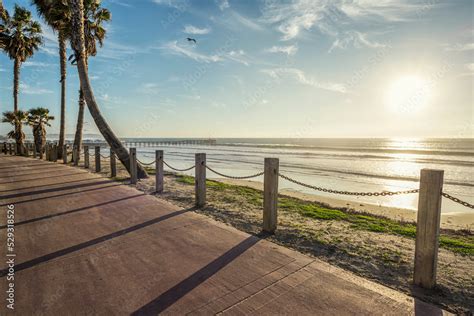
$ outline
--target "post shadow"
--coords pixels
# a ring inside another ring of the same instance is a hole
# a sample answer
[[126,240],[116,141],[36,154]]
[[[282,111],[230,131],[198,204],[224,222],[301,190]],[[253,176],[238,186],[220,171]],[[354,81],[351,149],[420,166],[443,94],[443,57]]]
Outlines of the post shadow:
[[[0,182],[0,186],[2,184],[8,184],[20,182],[30,181],[41,180],[51,178],[65,177],[69,176],[78,175],[84,175],[84,173],[78,172],[74,173],[60,174],[55,174],[51,176],[38,177],[25,179],[9,181],[4,182]],[[55,185],[54,183],[52,184],[45,184],[48,185]],[[16,176],[11,176],[14,177],[18,177]]]
[[[188,212],[194,209],[194,207],[192,208],[185,209],[164,215],[147,221],[121,230],[96,238],[82,243],[47,254],[19,264],[15,266],[15,272],[25,270],[31,268],[40,264],[66,255],[95,245],[127,234],[144,228],[177,216]],[[8,268],[0,270],[0,277],[3,278],[8,274]]]
[[15,194],[5,195],[0,196],[0,199],[8,199],[21,197],[34,195],[48,193],[59,191],[62,191],[75,189],[96,185],[109,183],[113,183],[113,181],[109,180],[102,180],[104,181],[100,181],[91,183],[80,184],[69,186],[62,187],[58,188],[53,188],[35,191],[31,191],[18,193]]
[[[136,194],[138,195],[134,195],[118,199],[113,199],[115,200],[105,202],[92,205],[74,209],[72,210],[56,213],[47,215],[40,217],[30,219],[18,222],[15,222],[15,227],[35,222],[53,218],[82,211],[90,209],[96,207],[98,207],[119,202],[130,199],[143,196],[146,196],[146,194]],[[0,225],[0,230],[3,229],[7,228],[7,225],[2,225],[1,227]]]
[[156,315],[164,311],[171,306],[188,293],[211,277],[257,243],[260,239],[254,236],[250,236],[205,266],[177,284],[153,300],[132,313],[132,315]]
[[52,198],[61,197],[69,195],[79,194],[92,191],[101,190],[109,188],[111,188],[122,185],[123,184],[117,183],[115,184],[106,186],[98,187],[100,188],[87,189],[79,191],[71,192],[49,196],[20,201],[11,202],[2,204],[0,204],[0,206],[4,206],[9,205],[13,203],[16,205],[26,203]]

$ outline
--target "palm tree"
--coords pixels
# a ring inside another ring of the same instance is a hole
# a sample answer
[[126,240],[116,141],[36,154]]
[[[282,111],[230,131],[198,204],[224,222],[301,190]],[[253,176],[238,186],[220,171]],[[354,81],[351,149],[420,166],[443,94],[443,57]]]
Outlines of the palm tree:
[[[3,22],[2,27],[9,36],[4,48],[10,59],[14,60],[14,79],[13,86],[14,108],[14,112],[18,112],[18,98],[20,78],[20,68],[22,63],[32,56],[42,42],[41,31],[41,25],[36,21],[33,22],[31,12],[24,8],[17,5],[15,5],[13,17],[11,19],[7,11],[5,10],[1,17]],[[23,153],[24,149],[23,145],[17,142],[17,148],[18,152]],[[21,126],[17,126],[16,134],[21,134]]]
[[[110,11],[104,8],[101,8],[101,0],[84,0],[84,28],[85,48],[86,56],[85,54],[86,67],[88,67],[88,56],[96,56],[97,52],[97,42],[101,48],[105,39],[106,31],[103,25],[104,22],[110,21],[111,17]],[[79,91],[79,105],[78,116],[74,141],[74,146],[78,148],[82,147],[82,140],[84,120],[84,113],[85,105],[84,94],[81,87]],[[75,57],[73,64],[77,64],[77,60]],[[78,55],[76,51],[75,53],[76,57]]]
[[[88,71],[86,61],[86,44],[84,36],[84,7],[83,0],[68,0],[72,14],[72,24],[71,43],[76,52],[77,67],[82,90],[90,113],[94,120],[96,125],[106,141],[118,158],[130,173],[130,157],[126,149],[114,133],[103,117],[100,111],[93,92],[88,75]],[[138,178],[145,178],[149,176],[140,164],[138,166]]]
[[[59,47],[60,69],[61,96],[60,115],[60,129],[58,145],[61,149],[64,144],[65,140],[65,125],[66,97],[66,85],[67,63],[67,59],[66,42],[69,37],[71,16],[70,18],[70,12],[66,0],[32,0],[33,4],[36,5],[38,14],[40,16],[57,32]],[[58,151],[58,157],[62,158],[62,151]]]
[[[25,136],[24,132],[22,130],[22,125],[28,123],[28,112],[19,110],[17,111],[9,111],[3,112],[2,123],[9,123],[13,125],[14,129],[7,134],[8,137],[15,140],[17,145],[20,144],[17,148],[24,148],[24,144]],[[23,154],[23,151],[19,151],[18,153]]]
[[49,121],[54,120],[54,116],[49,116],[49,109],[41,107],[36,108],[30,109],[28,119],[28,124],[32,127],[34,140],[36,151],[40,154],[40,158],[42,159],[46,142],[46,130],[45,126],[51,126]]

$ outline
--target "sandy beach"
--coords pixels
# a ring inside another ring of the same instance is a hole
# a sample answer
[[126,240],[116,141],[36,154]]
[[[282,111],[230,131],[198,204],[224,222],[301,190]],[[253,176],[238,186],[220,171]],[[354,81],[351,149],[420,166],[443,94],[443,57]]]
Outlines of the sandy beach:
[[[391,207],[366,203],[359,203],[336,198],[331,198],[298,192],[293,190],[281,190],[279,194],[297,198],[303,200],[321,203],[336,208],[345,208],[353,210],[357,212],[374,214],[396,220],[412,222],[416,222],[417,213],[413,210],[408,209]],[[465,229],[474,230],[474,212],[469,213],[446,213],[441,215],[441,227],[448,229]],[[217,180],[229,184],[242,185],[260,190],[263,190],[263,183],[252,181],[228,179],[219,179]]]

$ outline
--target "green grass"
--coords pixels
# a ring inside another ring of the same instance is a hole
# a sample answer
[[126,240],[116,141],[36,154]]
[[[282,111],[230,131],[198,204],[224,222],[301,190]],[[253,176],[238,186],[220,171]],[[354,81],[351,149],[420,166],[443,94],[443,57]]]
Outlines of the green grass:
[[[343,221],[349,223],[351,228],[358,230],[389,234],[402,236],[413,239],[416,237],[416,225],[413,223],[407,223],[369,214],[362,214],[339,209],[333,209],[314,203],[290,197],[280,196],[278,202],[278,207],[280,211],[291,212],[297,212],[303,216],[320,220],[335,221]],[[456,253],[470,256],[474,256],[474,234],[464,231],[444,230],[440,237],[440,247],[450,250]],[[206,183],[209,189],[224,192],[222,198],[227,201],[233,200],[225,197],[226,194],[233,195],[240,195],[249,203],[257,207],[263,205],[263,193],[259,190],[243,186],[233,185],[207,179]],[[194,177],[182,175],[177,175],[177,182],[194,185]]]

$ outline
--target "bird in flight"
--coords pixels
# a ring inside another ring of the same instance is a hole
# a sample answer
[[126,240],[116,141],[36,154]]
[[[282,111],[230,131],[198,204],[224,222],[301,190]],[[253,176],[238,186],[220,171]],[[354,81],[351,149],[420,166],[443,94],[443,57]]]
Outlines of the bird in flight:
[[193,38],[188,38],[190,37],[187,38],[188,42],[194,42],[196,45],[197,41]]

